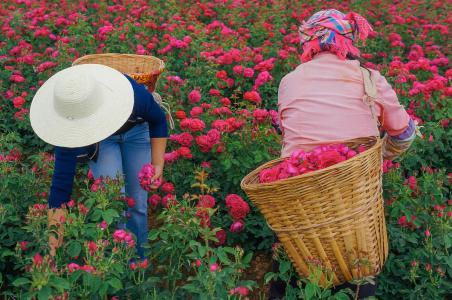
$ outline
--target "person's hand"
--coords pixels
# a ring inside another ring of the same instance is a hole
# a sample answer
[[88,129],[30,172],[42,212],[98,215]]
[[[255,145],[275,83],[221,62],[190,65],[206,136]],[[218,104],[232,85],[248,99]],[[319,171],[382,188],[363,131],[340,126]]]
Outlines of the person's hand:
[[160,186],[162,182],[163,172],[163,165],[154,165],[155,170],[155,174],[150,181],[154,183],[151,185],[151,189],[156,190]]

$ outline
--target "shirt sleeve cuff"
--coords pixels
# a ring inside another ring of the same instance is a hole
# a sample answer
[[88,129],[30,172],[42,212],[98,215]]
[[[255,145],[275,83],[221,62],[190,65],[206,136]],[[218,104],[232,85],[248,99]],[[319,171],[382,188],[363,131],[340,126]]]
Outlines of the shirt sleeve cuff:
[[413,120],[411,118],[408,125],[408,127],[400,134],[392,137],[395,139],[400,140],[404,140],[408,139],[415,134],[415,124]]

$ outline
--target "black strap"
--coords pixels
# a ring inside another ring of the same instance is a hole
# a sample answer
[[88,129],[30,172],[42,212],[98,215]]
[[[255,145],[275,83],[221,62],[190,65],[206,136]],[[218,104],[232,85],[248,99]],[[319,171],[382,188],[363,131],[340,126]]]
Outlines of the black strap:
[[125,124],[112,135],[115,135],[122,134],[133,128],[135,125],[140,124],[145,122],[145,120],[141,118],[137,118],[136,120],[127,120]]
[[77,162],[82,163],[86,163],[91,160],[92,160],[95,162],[96,162],[98,157],[99,151],[99,143],[96,143],[91,151],[85,154],[78,155],[77,158]]

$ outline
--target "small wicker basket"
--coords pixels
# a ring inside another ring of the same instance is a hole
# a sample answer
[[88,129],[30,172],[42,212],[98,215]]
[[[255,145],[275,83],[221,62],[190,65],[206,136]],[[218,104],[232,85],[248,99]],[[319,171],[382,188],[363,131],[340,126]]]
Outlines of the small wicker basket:
[[270,183],[259,184],[259,172],[280,163],[283,159],[276,159],[261,166],[245,177],[240,184],[242,188],[265,217],[270,227],[274,230],[299,274],[308,278],[312,259],[320,260],[324,268],[334,272],[334,284],[339,284],[347,281],[377,274],[382,268],[388,254],[388,247],[382,193],[382,157],[381,152],[382,140],[375,138],[361,138],[344,143],[355,150],[360,145],[366,145],[368,150],[348,160],[321,170]]
[[157,81],[165,69],[165,65],[163,61],[153,56],[129,54],[107,53],[105,54],[96,54],[83,56],[74,61],[72,65],[87,64],[100,64],[108,66],[128,75],[139,83],[145,84],[150,92],[154,92]]

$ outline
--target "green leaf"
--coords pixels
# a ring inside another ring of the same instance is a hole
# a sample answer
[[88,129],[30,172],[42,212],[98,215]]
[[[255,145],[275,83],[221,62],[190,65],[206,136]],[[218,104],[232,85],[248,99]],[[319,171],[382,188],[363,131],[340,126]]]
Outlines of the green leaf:
[[271,281],[278,278],[278,275],[276,273],[270,272],[265,274],[264,279],[265,284],[267,284]]
[[21,278],[17,278],[13,283],[13,285],[17,287],[30,283],[31,281],[27,278],[19,277]]
[[100,210],[96,210],[92,213],[91,218],[92,220],[96,222],[100,220],[102,217],[102,211]]
[[207,252],[207,247],[200,246],[198,249],[199,251],[200,258],[203,258]]
[[242,261],[242,263],[246,265],[250,263],[252,259],[253,255],[253,254],[254,253],[250,252],[248,253],[244,256],[244,257]]
[[305,294],[306,298],[304,299],[308,300],[314,297],[314,296],[317,292],[317,290],[319,290],[318,286],[317,286],[312,283],[308,283],[305,288]]
[[148,239],[152,241],[157,239],[159,235],[160,231],[156,229],[154,229],[150,231],[148,235]]
[[107,224],[111,224],[114,218],[118,218],[119,216],[118,212],[116,210],[112,209],[108,209],[102,213],[102,216],[107,223]]
[[68,280],[65,279],[60,277],[54,276],[52,276],[49,281],[49,284],[56,288],[60,290],[61,289],[66,290],[70,289],[70,285],[68,281]]
[[231,160],[227,159],[223,161],[223,165],[225,169],[226,170],[230,169],[232,164],[231,165]]
[[348,295],[342,292],[339,292],[334,295],[334,296],[336,300],[348,300],[350,299],[349,296],[346,296]]
[[280,263],[279,270],[281,274],[284,274],[288,272],[291,266],[291,263],[288,261],[284,261]]
[[111,278],[108,282],[108,283],[113,289],[117,291],[117,290],[121,290],[123,287],[123,286],[120,280],[116,278]]
[[69,243],[67,247],[67,253],[68,253],[70,257],[74,257],[79,256],[82,248],[81,244],[77,241],[73,241]]
[[45,286],[39,291],[38,296],[38,300],[49,300],[50,296],[51,298],[52,291],[50,287],[49,286]]
[[23,300],[36,299],[37,292],[35,291],[29,291],[31,292],[27,292],[23,294],[22,295],[20,299]]
[[99,294],[102,298],[103,297],[107,294],[109,286],[110,285],[106,282],[103,282],[99,290]]
[[217,254],[220,261],[225,264],[228,265],[232,264],[231,260],[228,258],[227,254],[222,251],[219,251]]
[[8,249],[6,250],[2,250],[1,255],[2,259],[8,256],[14,256],[15,254],[16,253]]

